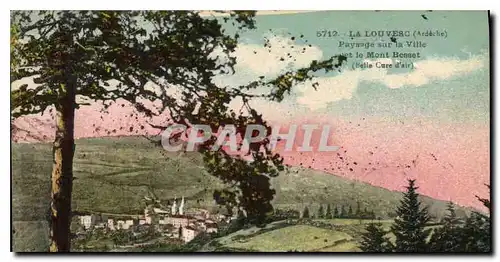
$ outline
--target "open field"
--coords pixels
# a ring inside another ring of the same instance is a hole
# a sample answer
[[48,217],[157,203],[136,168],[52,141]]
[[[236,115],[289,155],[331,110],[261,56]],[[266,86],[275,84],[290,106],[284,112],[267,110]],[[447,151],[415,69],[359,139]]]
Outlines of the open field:
[[277,251],[275,252],[296,250],[301,251],[310,251],[331,245],[342,240],[347,241],[351,240],[352,236],[342,232],[319,228],[307,225],[296,225],[278,229],[258,235],[249,239],[243,239],[228,245],[228,247],[235,248],[241,248],[266,252]]

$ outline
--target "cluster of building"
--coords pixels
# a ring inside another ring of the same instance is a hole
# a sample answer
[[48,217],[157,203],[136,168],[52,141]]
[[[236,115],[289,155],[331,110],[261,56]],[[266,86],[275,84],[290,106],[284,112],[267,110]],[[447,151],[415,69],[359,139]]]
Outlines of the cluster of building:
[[167,210],[150,205],[145,208],[144,215],[132,215],[125,219],[114,218],[110,216],[93,214],[80,216],[79,221],[85,230],[93,228],[106,228],[111,231],[120,230],[130,230],[139,229],[142,227],[154,227],[155,231],[159,232],[164,236],[172,238],[179,238],[185,242],[189,242],[201,233],[216,233],[218,230],[216,220],[222,218],[219,216],[211,216],[208,210],[200,209],[192,209],[187,212],[184,211],[185,205],[184,197],[183,196],[179,206],[177,206],[177,199],[175,199],[169,210]]

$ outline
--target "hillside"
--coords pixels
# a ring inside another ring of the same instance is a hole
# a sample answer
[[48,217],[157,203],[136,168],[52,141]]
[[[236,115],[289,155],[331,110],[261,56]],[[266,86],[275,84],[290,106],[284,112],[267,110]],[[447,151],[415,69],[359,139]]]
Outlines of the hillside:
[[[243,251],[260,252],[300,252],[304,251],[309,252],[361,252],[359,247],[366,225],[374,220],[342,219],[316,219],[308,221],[292,220],[288,222],[284,221],[278,221],[267,225],[263,228],[254,227],[243,229],[222,237],[216,238],[202,247],[201,251],[230,251],[239,252]],[[389,231],[394,220],[379,220],[385,231]],[[396,238],[392,232],[385,235],[394,243]],[[439,225],[427,226],[428,229],[439,227]]]
[[[73,210],[83,212],[88,211],[121,214],[137,214],[143,212],[142,198],[152,190],[162,201],[168,201],[176,197],[186,196],[188,207],[207,207],[216,208],[212,196],[213,190],[222,186],[216,178],[205,174],[200,155],[194,152],[180,153],[169,153],[142,137],[122,137],[120,138],[97,138],[77,140],[74,167]],[[359,201],[362,208],[366,207],[374,211],[378,216],[385,217],[395,209],[402,193],[392,191],[318,171],[301,168],[291,168],[287,172],[283,172],[278,178],[272,180],[272,184],[277,192],[274,202],[275,207],[301,210],[307,205],[313,213],[317,210],[318,204],[349,205],[354,209]],[[44,221],[48,210],[50,192],[51,144],[22,144],[12,143],[12,221]],[[445,212],[446,202],[425,197],[424,201],[429,207],[431,215],[441,218]],[[469,212],[469,208],[458,208],[457,213],[462,215]]]

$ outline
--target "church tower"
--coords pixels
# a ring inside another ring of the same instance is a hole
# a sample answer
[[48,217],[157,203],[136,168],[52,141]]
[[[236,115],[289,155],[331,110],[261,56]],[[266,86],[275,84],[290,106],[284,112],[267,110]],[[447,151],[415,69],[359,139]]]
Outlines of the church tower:
[[184,213],[184,207],[185,203],[183,195],[182,198],[179,208],[179,215],[183,215]]
[[172,215],[176,215],[177,213],[177,209],[176,198],[174,198],[174,201],[171,208],[171,213]]

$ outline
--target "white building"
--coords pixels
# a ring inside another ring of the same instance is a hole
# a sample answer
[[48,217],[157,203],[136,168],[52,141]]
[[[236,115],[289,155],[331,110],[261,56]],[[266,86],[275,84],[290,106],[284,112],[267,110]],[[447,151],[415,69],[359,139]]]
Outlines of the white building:
[[134,221],[132,220],[127,220],[126,219],[125,224],[127,224],[129,227],[134,225]]
[[189,225],[189,217],[176,215],[177,216],[166,217],[159,221],[164,221],[159,223],[166,224],[170,224],[174,226],[176,228],[185,227]]
[[123,220],[119,220],[118,219],[116,228],[119,229],[125,229],[125,230],[129,229],[130,225]]
[[114,220],[112,219],[108,219],[107,221],[107,225],[110,230],[116,230],[115,226],[114,225]]
[[186,227],[182,227],[181,234],[182,236],[182,240],[187,243],[194,239],[200,232],[193,228],[193,227],[188,226]]
[[80,216],[80,224],[86,229],[90,228],[91,226],[95,225],[96,221],[96,216],[94,215],[83,215],[85,216]]

